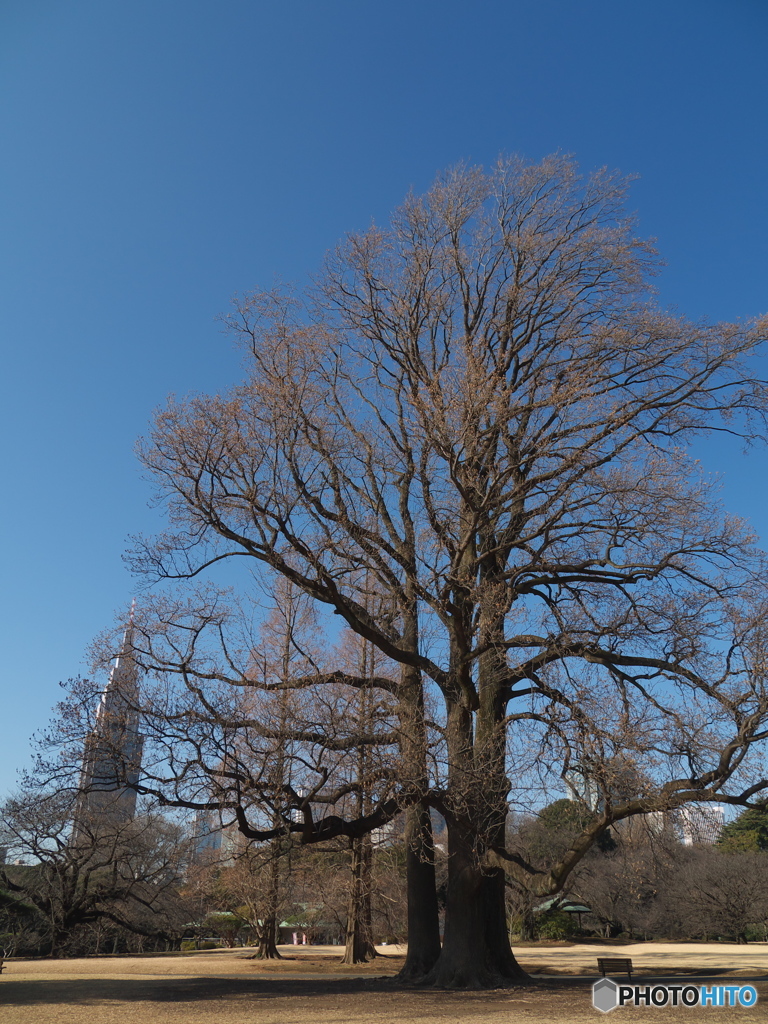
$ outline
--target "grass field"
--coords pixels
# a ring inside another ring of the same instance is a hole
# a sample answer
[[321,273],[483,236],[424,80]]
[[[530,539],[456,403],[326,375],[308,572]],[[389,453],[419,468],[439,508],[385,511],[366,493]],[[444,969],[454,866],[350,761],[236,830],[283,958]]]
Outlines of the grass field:
[[753,1008],[624,1008],[611,1011],[610,1020],[624,1019],[630,1014],[649,1024],[681,1016],[687,1022],[765,1021],[768,1017],[768,944],[745,945],[644,943],[619,947],[588,944],[540,944],[518,947],[517,954],[523,966],[538,978],[532,987],[488,992],[457,992],[402,988],[392,978],[402,963],[402,949],[381,946],[382,957],[363,967],[346,967],[338,963],[339,947],[282,947],[285,960],[265,963],[255,960],[247,949],[163,955],[96,957],[73,960],[11,960],[0,980],[1,1024],[222,1024],[344,1024],[349,1021],[369,1021],[373,1024],[403,1024],[432,1021],[436,1024],[486,1024],[572,1022],[603,1018],[591,1005],[591,983],[597,977],[596,957],[603,954],[631,956],[641,984],[662,977],[690,978],[693,983],[726,984],[749,979],[759,993],[759,1003]]

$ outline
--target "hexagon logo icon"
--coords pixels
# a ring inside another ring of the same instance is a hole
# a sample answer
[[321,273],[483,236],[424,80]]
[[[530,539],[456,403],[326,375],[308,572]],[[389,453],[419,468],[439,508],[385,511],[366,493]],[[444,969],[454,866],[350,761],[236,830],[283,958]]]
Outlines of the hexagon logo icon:
[[593,984],[593,1006],[601,1012],[606,1013],[610,1011],[616,1007],[618,1003],[618,987],[610,978],[604,978]]

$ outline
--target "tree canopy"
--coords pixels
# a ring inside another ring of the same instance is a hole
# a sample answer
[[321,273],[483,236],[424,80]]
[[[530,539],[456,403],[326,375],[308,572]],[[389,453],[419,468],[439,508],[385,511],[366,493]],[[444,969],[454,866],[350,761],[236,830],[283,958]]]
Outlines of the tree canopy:
[[728,852],[755,852],[768,850],[768,811],[763,807],[753,807],[744,811],[732,822],[725,825],[716,843]]
[[[303,294],[273,292],[243,296],[224,322],[248,354],[248,376],[227,394],[171,400],[139,450],[168,510],[169,532],[137,545],[133,564],[150,579],[183,585],[231,559],[248,561],[336,615],[395,669],[366,675],[305,662],[300,671],[258,673],[237,617],[211,589],[162,596],[137,621],[136,658],[161,681],[142,709],[149,731],[167,736],[167,776],[144,774],[143,790],[169,802],[202,803],[200,774],[220,780],[219,805],[231,808],[246,835],[266,839],[282,829],[310,843],[337,834],[359,835],[408,808],[412,914],[408,928],[426,951],[412,973],[439,984],[483,984],[522,977],[509,948],[504,911],[505,874],[551,895],[608,825],[629,816],[706,800],[747,805],[768,786],[764,752],[767,718],[764,562],[747,527],[724,513],[687,445],[710,429],[763,439],[767,390],[753,368],[768,322],[706,325],[657,308],[649,285],[658,257],[624,212],[626,181],[605,170],[582,179],[573,161],[556,155],[536,165],[506,159],[489,171],[460,167],[441,176],[424,196],[410,195],[388,225],[350,236],[330,253],[313,286]],[[540,870],[505,846],[505,819],[539,785],[570,783],[577,775],[597,812],[584,818],[558,862]],[[337,802],[324,817],[314,801],[348,783],[343,764],[356,748],[397,744],[397,768],[381,771],[374,801],[365,815]],[[349,721],[333,732],[312,708],[332,686],[376,689],[387,708],[373,729]],[[306,787],[282,786],[279,825],[263,820],[263,769],[276,737],[305,766]],[[429,849],[429,808],[447,821],[449,870],[444,944],[438,942]],[[302,702],[290,734],[273,729],[265,708],[285,688]]]

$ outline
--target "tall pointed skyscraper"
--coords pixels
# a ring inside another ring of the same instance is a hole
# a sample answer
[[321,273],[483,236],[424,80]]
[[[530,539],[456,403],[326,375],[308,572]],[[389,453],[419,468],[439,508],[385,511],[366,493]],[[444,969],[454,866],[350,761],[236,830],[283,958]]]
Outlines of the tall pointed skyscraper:
[[139,779],[143,741],[139,731],[138,701],[139,697],[139,672],[133,656],[133,607],[128,626],[97,711],[95,726],[85,741],[78,807],[78,816],[84,824],[86,817],[93,819],[97,815],[104,821],[108,820],[114,823],[132,820],[135,814],[136,796],[135,786]]

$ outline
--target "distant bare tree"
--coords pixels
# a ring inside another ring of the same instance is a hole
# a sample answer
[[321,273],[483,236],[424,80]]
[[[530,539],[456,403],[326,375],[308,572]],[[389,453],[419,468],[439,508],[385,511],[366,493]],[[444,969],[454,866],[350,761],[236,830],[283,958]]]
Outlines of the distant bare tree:
[[580,864],[572,876],[571,884],[581,899],[590,906],[606,937],[625,931],[631,936],[638,932],[667,934],[670,925],[666,894],[682,851],[671,825],[659,815],[648,820],[641,816],[625,820],[615,829],[613,846],[601,854],[595,848]]
[[0,815],[3,838],[14,858],[24,863],[0,865],[0,883],[6,891],[36,908],[47,923],[49,952],[57,955],[75,929],[97,922],[108,922],[139,935],[170,938],[180,933],[178,889],[189,851],[179,828],[155,815],[141,815],[131,821],[120,821],[104,813],[90,815],[83,811],[78,795],[54,792],[23,791],[6,802]]
[[768,921],[768,856],[761,853],[725,853],[713,848],[702,847],[688,851],[679,865],[666,896],[674,904],[689,934],[727,937],[742,943],[747,942],[747,929],[749,925],[765,925]]
[[[373,931],[373,859],[374,849],[372,832],[349,839],[351,875],[346,920],[346,943],[344,963],[354,964],[373,959],[376,955]],[[388,790],[390,780],[401,764],[399,758],[392,759],[391,752],[372,744],[357,747],[355,759],[350,769],[351,798],[353,805],[348,812],[349,816],[360,819],[370,816],[380,794],[382,780]],[[349,689],[342,713],[358,734],[373,734],[383,721],[392,721],[393,705],[374,685]],[[348,631],[343,640],[338,660],[351,676],[372,681],[391,672],[391,665],[370,642]]]

